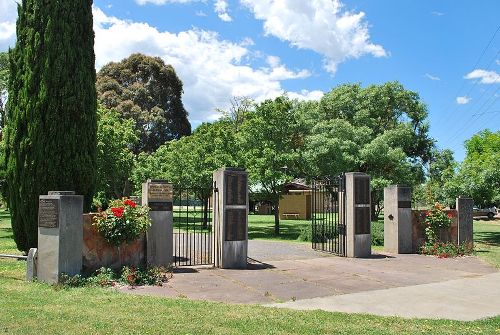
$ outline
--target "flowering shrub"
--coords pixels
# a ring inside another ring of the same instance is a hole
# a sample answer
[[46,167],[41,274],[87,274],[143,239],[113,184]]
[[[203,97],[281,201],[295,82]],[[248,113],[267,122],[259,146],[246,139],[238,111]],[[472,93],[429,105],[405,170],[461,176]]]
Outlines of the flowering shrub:
[[149,217],[149,207],[137,205],[134,201],[125,198],[120,200],[115,200],[111,202],[109,208],[95,216],[93,224],[108,243],[118,246],[124,243],[129,243],[138,239],[148,228],[151,224],[151,221]]
[[451,224],[453,215],[452,213],[445,213],[441,204],[437,203],[429,210],[425,214],[425,218],[424,222],[425,228],[425,232],[427,237],[427,241],[432,244],[439,240],[439,230],[449,228]]
[[440,258],[445,258],[461,256],[468,255],[472,254],[474,251],[473,244],[469,242],[470,243],[464,243],[460,244],[450,243],[436,242],[434,243],[427,243],[421,247],[420,252],[425,255],[432,255],[436,256]]

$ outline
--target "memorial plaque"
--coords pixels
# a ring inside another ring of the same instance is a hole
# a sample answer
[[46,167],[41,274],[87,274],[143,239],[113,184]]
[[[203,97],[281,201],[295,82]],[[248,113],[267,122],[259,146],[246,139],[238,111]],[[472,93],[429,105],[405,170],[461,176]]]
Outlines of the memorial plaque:
[[411,201],[398,201],[398,208],[409,208],[413,207],[411,205]]
[[370,193],[369,178],[367,177],[359,177],[355,176],[354,180],[355,204],[369,204],[370,202]]
[[227,173],[225,178],[226,182],[226,205],[247,205],[247,177],[245,174]]
[[355,234],[370,234],[370,208],[368,207],[356,207],[355,210]]
[[247,216],[246,218],[247,213],[246,209],[226,209],[225,241],[242,241],[246,239],[246,230]]
[[163,202],[172,201],[173,193],[172,184],[157,182],[150,182],[148,185],[148,201],[152,201]]
[[38,223],[39,227],[52,228],[57,228],[59,224],[59,199],[40,199],[39,202]]
[[173,203],[171,202],[149,202],[148,205],[151,211],[172,211],[173,209]]

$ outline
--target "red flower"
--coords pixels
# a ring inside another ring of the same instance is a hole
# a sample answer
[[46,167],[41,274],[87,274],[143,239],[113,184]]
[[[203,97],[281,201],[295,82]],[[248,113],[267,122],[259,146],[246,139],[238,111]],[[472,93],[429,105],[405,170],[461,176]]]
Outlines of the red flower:
[[124,204],[129,206],[133,208],[137,207],[136,206],[136,203],[133,201],[129,199],[126,199],[124,202]]
[[124,207],[114,207],[112,208],[111,209],[111,210],[113,213],[115,217],[120,218],[123,216],[124,212]]
[[450,219],[454,217],[454,213],[453,212],[449,212],[447,215]]
[[427,211],[425,212],[425,216],[427,216],[431,213],[428,211]]

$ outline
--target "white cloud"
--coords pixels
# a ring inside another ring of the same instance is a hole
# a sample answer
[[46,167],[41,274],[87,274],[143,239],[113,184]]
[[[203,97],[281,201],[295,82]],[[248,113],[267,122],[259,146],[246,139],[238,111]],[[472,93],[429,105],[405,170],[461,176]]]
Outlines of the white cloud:
[[[279,60],[268,66],[256,69],[242,63],[252,58],[252,51],[247,48],[249,42],[235,43],[220,39],[217,33],[195,29],[176,33],[162,32],[146,23],[128,21],[106,15],[101,9],[94,7],[94,18],[96,65],[98,69],[110,61],[118,61],[135,52],[139,52],[160,57],[173,66],[184,85],[183,101],[190,114],[190,120],[194,123],[213,119],[216,115],[215,108],[229,108],[231,96],[247,96],[260,101],[278,96],[284,92],[281,84],[282,80],[305,78],[311,74],[306,70],[294,71],[286,68]],[[297,94],[306,98],[319,95],[316,91],[310,92],[306,91]]]
[[424,76],[429,79],[435,81],[439,81],[442,80],[438,77],[428,73],[427,72]]
[[494,71],[488,71],[481,69],[476,69],[469,73],[463,78],[468,79],[480,79],[479,83],[486,84],[491,84],[500,83],[500,74]]
[[198,11],[196,11],[195,15],[198,16],[202,17],[206,17],[207,15],[206,13],[200,10]]
[[222,21],[228,22],[232,21],[232,19],[228,13],[228,4],[226,0],[215,0],[214,5],[214,10],[215,12]]
[[0,51],[3,51],[9,48],[14,46],[15,41],[16,27],[17,9],[17,5],[15,1],[11,0],[0,0]]
[[135,0],[136,3],[140,5],[144,5],[149,3],[157,5],[161,5],[169,3],[187,3],[192,2],[199,1],[201,0]]
[[444,13],[436,11],[432,11],[431,14],[437,16],[443,16],[444,14]]
[[470,102],[471,98],[469,98],[466,96],[460,96],[456,98],[456,103],[462,105],[468,104]]
[[287,95],[292,99],[297,99],[303,101],[314,100],[318,101],[319,100],[323,97],[324,93],[323,91],[316,90],[310,91],[306,90],[302,90],[299,92],[288,92]]
[[357,13],[344,10],[344,5],[338,0],[312,0],[308,1],[288,0],[240,0],[245,6],[252,10],[256,19],[263,20],[265,35],[271,35],[288,42],[293,46],[302,49],[310,49],[324,56],[324,68],[331,73],[335,73],[339,64],[351,58],[358,58],[367,54],[377,57],[385,57],[387,53],[382,46],[370,42],[369,28],[364,19],[365,14],[361,12]]

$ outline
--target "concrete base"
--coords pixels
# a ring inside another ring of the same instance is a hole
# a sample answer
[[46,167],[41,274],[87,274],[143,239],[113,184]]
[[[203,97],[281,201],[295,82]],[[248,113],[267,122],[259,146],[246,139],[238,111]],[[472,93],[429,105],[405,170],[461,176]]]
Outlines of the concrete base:
[[169,267],[173,262],[173,214],[171,211],[167,212],[159,211],[151,211],[150,216],[153,223],[146,233],[147,239],[147,262],[148,266],[154,266]]
[[221,257],[220,268],[227,269],[243,269],[247,268],[247,261],[248,241],[223,241],[222,253]]

